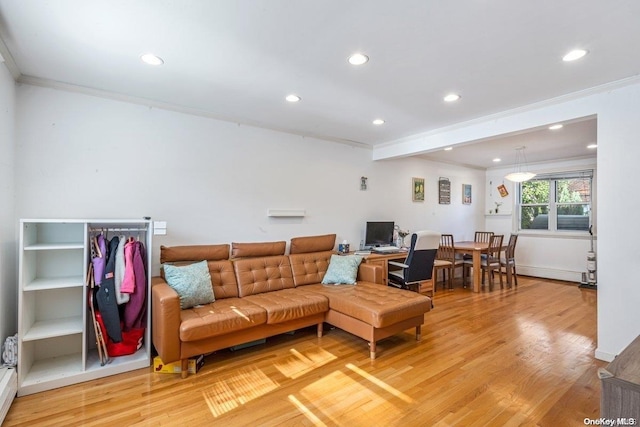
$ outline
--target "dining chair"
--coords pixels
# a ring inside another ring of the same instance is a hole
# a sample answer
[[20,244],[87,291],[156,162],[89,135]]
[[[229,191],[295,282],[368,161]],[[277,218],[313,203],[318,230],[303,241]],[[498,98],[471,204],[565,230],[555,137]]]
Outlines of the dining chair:
[[[490,243],[491,238],[494,234],[493,232],[481,231],[476,231],[474,237],[474,242]],[[463,260],[471,260],[473,256],[466,254],[464,255],[463,256]]]
[[504,252],[504,257],[502,257],[500,261],[501,267],[501,271],[503,267],[507,277],[507,286],[511,287],[513,282],[514,286],[517,287],[517,278],[515,258],[515,249],[517,241],[518,235],[516,234],[511,234],[509,240],[508,244]]
[[494,234],[493,232],[480,231],[476,231],[475,233],[474,242],[479,242],[488,243],[492,240],[491,239]]
[[[444,291],[447,282],[448,282],[450,291],[453,289],[453,280],[455,276],[455,269],[463,266],[463,260],[456,257],[454,242],[454,238],[452,234],[442,234],[441,236],[439,248],[434,263],[434,283],[437,284],[438,275],[438,271],[442,270],[443,275],[442,287]],[[448,281],[447,278],[447,272],[448,274]]]
[[[496,235],[494,234],[489,242],[489,244],[486,256],[482,257],[481,261],[482,277],[482,283],[484,286],[485,280],[485,272],[489,277],[489,285],[491,291],[493,288],[493,277],[495,272],[498,272],[500,279],[500,286],[503,287],[503,281],[501,271],[500,254],[502,250],[503,235]],[[473,260],[464,260],[463,275],[463,283],[466,285],[467,276],[469,271],[473,265]]]

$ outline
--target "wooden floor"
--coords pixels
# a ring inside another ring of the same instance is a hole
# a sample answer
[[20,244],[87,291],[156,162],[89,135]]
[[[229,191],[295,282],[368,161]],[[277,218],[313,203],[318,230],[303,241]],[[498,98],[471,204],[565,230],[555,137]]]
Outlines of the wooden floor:
[[434,310],[426,314],[422,342],[416,342],[413,329],[378,343],[378,359],[370,362],[366,342],[337,329],[327,330],[323,338],[316,338],[314,327],[269,339],[266,344],[234,352],[223,351],[207,356],[205,365],[198,374],[182,380],[178,374],[155,374],[150,368],[15,399],[3,426],[98,426],[164,425],[279,426],[493,426],[511,425],[584,426],[584,418],[598,418],[600,389],[596,369],[607,364],[594,359],[596,328],[596,291],[579,289],[575,284],[522,277],[518,289],[496,289],[475,294],[458,286],[452,291],[437,290]]

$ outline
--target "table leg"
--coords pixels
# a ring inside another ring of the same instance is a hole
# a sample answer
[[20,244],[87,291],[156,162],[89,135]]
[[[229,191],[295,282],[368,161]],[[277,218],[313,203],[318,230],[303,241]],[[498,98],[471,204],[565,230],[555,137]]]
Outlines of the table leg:
[[481,271],[481,256],[480,251],[474,250],[472,255],[473,259],[472,258],[473,264],[473,292],[480,292],[481,280],[482,275]]

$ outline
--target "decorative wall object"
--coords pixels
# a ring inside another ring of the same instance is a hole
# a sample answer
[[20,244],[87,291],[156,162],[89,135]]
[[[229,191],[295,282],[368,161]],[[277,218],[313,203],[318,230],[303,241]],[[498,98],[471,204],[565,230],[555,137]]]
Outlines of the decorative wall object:
[[451,200],[451,184],[449,179],[447,178],[440,177],[438,182],[439,198],[439,204],[450,204]]
[[501,197],[507,197],[509,194],[504,184],[502,184],[497,187],[497,188]]
[[368,178],[364,176],[363,176],[359,179],[361,179],[360,184],[360,190],[363,191],[367,190],[367,182]]
[[463,184],[462,187],[462,203],[465,204],[471,204],[472,202],[472,186],[469,184]]
[[425,199],[425,194],[424,190],[425,178],[418,178],[414,177],[412,180],[412,189],[413,193],[412,200],[415,202],[423,202]]

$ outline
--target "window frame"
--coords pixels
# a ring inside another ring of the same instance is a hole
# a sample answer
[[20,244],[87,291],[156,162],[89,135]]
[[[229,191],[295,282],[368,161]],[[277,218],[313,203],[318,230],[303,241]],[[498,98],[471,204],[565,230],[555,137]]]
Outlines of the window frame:
[[[516,187],[517,191],[516,206],[517,211],[515,229],[519,233],[546,234],[585,235],[589,235],[589,230],[558,229],[557,216],[559,206],[586,206],[588,214],[588,223],[590,228],[594,224],[595,188],[594,182],[595,178],[595,170],[590,169],[586,170],[558,172],[538,175],[530,181],[549,181],[549,187],[548,200],[544,203],[522,203],[522,187],[524,183],[517,183]],[[558,185],[558,181],[575,178],[587,178],[589,181],[589,202],[558,202],[557,191]],[[521,228],[522,224],[522,215],[523,207],[547,207],[547,229],[541,229]]]

